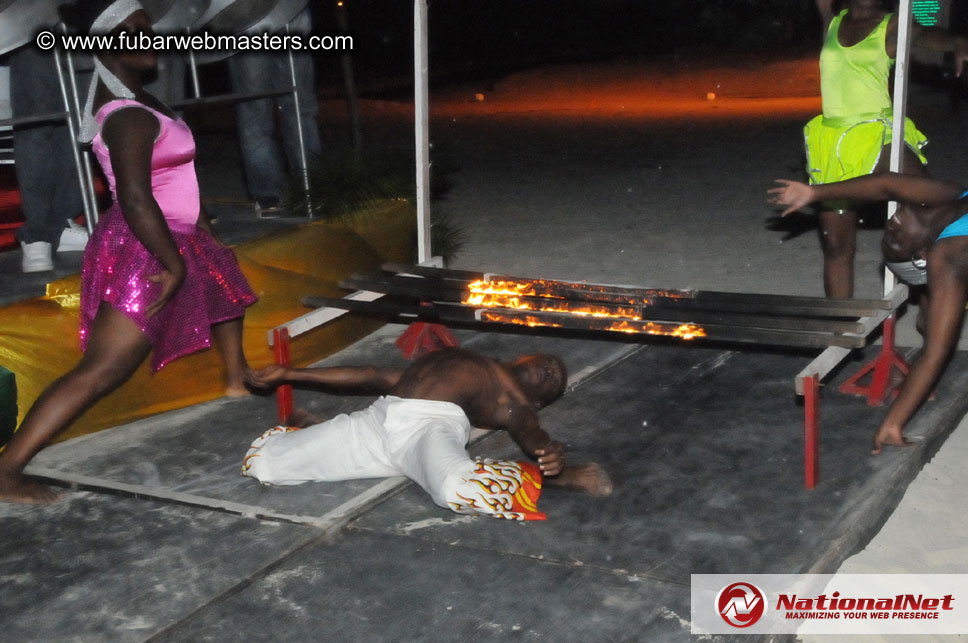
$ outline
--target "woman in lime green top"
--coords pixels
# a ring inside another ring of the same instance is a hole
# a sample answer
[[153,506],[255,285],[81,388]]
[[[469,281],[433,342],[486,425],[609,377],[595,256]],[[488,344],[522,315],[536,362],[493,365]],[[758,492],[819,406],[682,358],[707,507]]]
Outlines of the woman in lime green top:
[[[821,86],[823,113],[810,121],[804,130],[810,184],[830,183],[888,170],[893,108],[888,86],[897,47],[897,16],[886,9],[880,0],[848,0],[840,14],[833,14],[833,0],[815,0],[828,28],[820,58]],[[850,298],[853,294],[857,217],[849,202],[823,202],[819,218],[824,262],[824,285],[826,296],[833,298]],[[957,74],[968,56],[968,40],[951,36],[942,30],[915,26],[912,30],[912,45],[938,51],[954,51]],[[921,151],[928,139],[906,118],[904,172],[912,174],[924,174],[925,157]]]

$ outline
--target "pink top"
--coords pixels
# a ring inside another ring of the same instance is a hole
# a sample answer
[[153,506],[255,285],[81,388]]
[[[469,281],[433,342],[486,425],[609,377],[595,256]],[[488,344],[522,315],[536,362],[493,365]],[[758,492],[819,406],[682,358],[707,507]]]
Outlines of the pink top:
[[[151,166],[151,177],[152,193],[162,212],[170,229],[182,232],[192,232],[196,225],[200,209],[200,193],[194,164],[195,144],[190,128],[180,119],[174,119],[135,100],[127,99],[116,99],[105,104],[94,117],[100,127],[113,112],[119,109],[133,107],[144,109],[155,115],[161,127],[153,148]],[[92,142],[93,149],[106,176],[113,199],[117,203],[116,178],[111,165],[109,150],[98,131]]]

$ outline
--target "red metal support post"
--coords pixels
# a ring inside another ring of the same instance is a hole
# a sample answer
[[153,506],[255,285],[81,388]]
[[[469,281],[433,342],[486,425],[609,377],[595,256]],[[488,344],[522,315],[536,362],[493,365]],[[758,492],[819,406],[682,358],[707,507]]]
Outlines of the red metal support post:
[[[863,367],[840,386],[840,392],[853,395],[863,395],[867,397],[867,401],[870,406],[880,406],[894,390],[899,381],[892,382],[893,370],[897,369],[901,376],[906,376],[909,370],[909,365],[897,352],[895,346],[895,315],[891,315],[883,323],[882,347],[876,358]],[[857,383],[869,374],[871,379],[867,385]]]
[[[287,328],[277,328],[273,330],[273,347],[276,364],[288,367],[291,366],[290,349],[290,340]],[[278,387],[276,391],[277,410],[280,423],[285,424],[292,413],[293,409],[293,390],[291,385],[286,384]]]
[[807,489],[813,489],[817,483],[819,463],[819,377],[816,373],[803,379],[804,411],[804,484]]

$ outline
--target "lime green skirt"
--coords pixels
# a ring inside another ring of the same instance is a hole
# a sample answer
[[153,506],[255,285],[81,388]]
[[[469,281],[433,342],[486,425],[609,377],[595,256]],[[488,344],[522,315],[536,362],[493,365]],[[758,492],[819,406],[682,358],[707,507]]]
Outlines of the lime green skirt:
[[[815,184],[837,182],[872,173],[892,140],[892,121],[890,115],[875,115],[847,125],[838,119],[826,119],[821,115],[816,116],[805,125],[804,134],[809,182]],[[922,150],[928,141],[910,119],[905,118],[905,142],[923,163],[927,162]]]

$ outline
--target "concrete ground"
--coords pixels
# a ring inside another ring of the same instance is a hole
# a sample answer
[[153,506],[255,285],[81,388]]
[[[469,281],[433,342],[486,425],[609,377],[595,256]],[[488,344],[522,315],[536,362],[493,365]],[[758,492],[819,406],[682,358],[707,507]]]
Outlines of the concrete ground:
[[[434,507],[419,490],[398,480],[266,488],[236,474],[244,449],[273,419],[273,400],[259,397],[201,405],[53,446],[34,460],[33,473],[77,487],[50,507],[0,506],[0,606],[4,636],[17,641],[164,640],[427,640],[686,641],[689,634],[689,573],[964,572],[964,514],[959,502],[965,441],[956,427],[964,415],[965,355],[958,353],[936,393],[908,428],[916,446],[871,459],[866,451],[882,411],[838,393],[835,386],[873,354],[870,348],[835,374],[823,392],[821,484],[813,492],[802,489],[802,410],[793,391],[793,377],[814,354],[753,347],[658,342],[630,344],[601,338],[465,330],[459,333],[464,345],[502,358],[534,349],[561,353],[573,374],[570,391],[540,417],[578,459],[600,460],[616,481],[616,492],[602,501],[547,489],[541,502],[550,520],[526,525],[458,516]],[[450,188],[437,205],[463,227],[467,243],[452,267],[517,274],[659,287],[821,295],[819,247],[809,215],[779,222],[764,200],[772,178],[802,176],[799,126],[818,107],[815,72],[809,60],[711,64],[681,59],[542,69],[434,95],[434,161]],[[230,131],[202,132],[198,167],[204,190],[222,209],[221,224],[231,240],[258,233],[259,222],[244,205]],[[941,91],[913,89],[910,113],[933,142],[928,154],[935,177],[964,177],[964,121]],[[363,101],[366,153],[412,149],[407,103]],[[393,341],[402,328],[392,326],[330,359],[331,363],[400,362]],[[878,229],[859,233],[857,296],[879,295]],[[369,400],[299,393],[298,402],[323,415],[352,410]],[[510,458],[515,447],[502,435],[481,435],[471,453]],[[339,104],[324,104],[324,132],[336,148],[346,139]],[[919,343],[908,312],[900,322],[899,341],[908,356]],[[32,279],[4,278],[3,291],[37,288]],[[0,269],[16,277],[17,252],[0,255]]]

